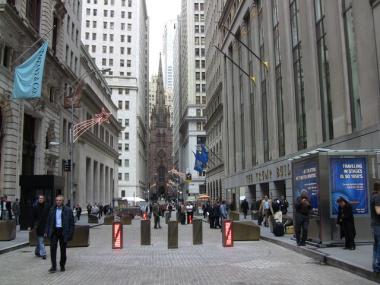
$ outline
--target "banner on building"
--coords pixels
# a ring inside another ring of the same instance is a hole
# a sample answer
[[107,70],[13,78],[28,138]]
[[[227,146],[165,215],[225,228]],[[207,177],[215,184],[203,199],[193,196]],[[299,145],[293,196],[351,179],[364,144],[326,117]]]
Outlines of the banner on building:
[[331,194],[331,215],[335,217],[338,213],[338,206],[336,201],[339,197],[343,197],[345,199],[352,205],[353,213],[355,215],[369,215],[368,196],[368,186],[367,167],[366,158],[362,157],[357,158],[330,158],[330,172]]
[[42,84],[42,80],[44,72],[45,59],[48,46],[47,42],[43,42],[45,43],[28,59],[23,63],[15,68],[14,81],[13,91],[12,98],[17,99],[33,99],[41,97]]
[[84,80],[80,80],[78,84],[77,84],[73,95],[69,96],[64,98],[64,108],[67,109],[72,108],[70,107],[76,108],[80,108],[80,101],[82,93],[82,90],[84,86]]

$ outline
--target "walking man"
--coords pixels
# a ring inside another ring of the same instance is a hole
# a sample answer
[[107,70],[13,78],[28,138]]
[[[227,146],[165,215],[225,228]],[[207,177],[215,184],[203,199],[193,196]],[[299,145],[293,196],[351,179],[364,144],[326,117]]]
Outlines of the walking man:
[[66,252],[67,242],[71,240],[73,236],[74,232],[74,221],[73,214],[72,210],[68,207],[63,205],[64,199],[63,195],[58,195],[55,200],[56,204],[55,206],[51,208],[48,217],[45,233],[50,239],[51,247],[50,245],[51,261],[52,265],[48,272],[52,273],[56,272],[56,257],[58,241],[59,241],[60,247],[61,258],[60,259],[60,269],[62,272],[65,271],[66,257]]
[[[308,197],[308,193],[306,190],[302,190],[301,194],[297,199],[295,205],[296,210],[295,219],[295,226],[297,245],[300,246],[305,246],[308,234],[309,218],[310,212],[312,207]],[[302,232],[302,238],[301,235],[301,230]]]
[[20,225],[19,224],[20,208],[19,201],[17,198],[14,203],[12,205],[12,211],[15,217],[16,225]]
[[244,215],[244,219],[246,219],[248,213],[249,205],[246,199],[244,199],[241,205],[242,210]]
[[32,211],[32,215],[31,224],[28,230],[35,229],[37,238],[37,245],[35,249],[35,255],[39,257],[42,257],[42,259],[46,259],[46,252],[44,242],[44,235],[49,211],[49,207],[48,206],[45,202],[45,196],[43,195],[39,195],[38,197],[38,201],[37,205],[33,207]]

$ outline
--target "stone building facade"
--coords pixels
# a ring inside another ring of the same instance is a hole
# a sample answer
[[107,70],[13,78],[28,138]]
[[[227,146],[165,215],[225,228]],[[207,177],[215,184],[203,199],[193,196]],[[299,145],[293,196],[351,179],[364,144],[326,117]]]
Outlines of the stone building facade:
[[[285,194],[292,203],[291,159],[295,156],[304,156],[318,148],[357,150],[366,149],[378,149],[380,137],[379,95],[380,37],[380,1],[320,0],[249,1],[227,0],[217,24],[222,38],[221,49],[256,80],[251,80],[222,55],[223,97],[223,144],[225,180],[224,185],[227,199],[238,204],[240,196],[247,196],[251,202],[267,194],[275,198]],[[261,60],[259,60],[245,47],[237,39],[246,44]]]
[[151,122],[149,136],[149,163],[148,161],[149,168],[149,189],[150,193],[149,196],[154,200],[160,197],[169,197],[173,196],[175,198],[176,194],[169,188],[168,172],[172,167],[172,128],[170,122],[170,113],[169,108],[166,104],[165,99],[165,93],[163,81],[163,76],[161,59],[160,57],[159,69],[157,79],[156,103],[153,108],[151,116]]

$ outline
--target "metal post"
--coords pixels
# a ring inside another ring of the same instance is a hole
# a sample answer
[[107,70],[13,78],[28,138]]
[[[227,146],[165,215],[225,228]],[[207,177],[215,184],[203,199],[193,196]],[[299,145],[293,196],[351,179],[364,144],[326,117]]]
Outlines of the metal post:
[[70,206],[74,205],[73,196],[73,183],[74,185],[73,176],[74,178],[73,169],[73,163],[74,153],[73,155],[74,147],[74,134],[73,130],[74,124],[74,100],[71,100],[71,131],[70,152],[70,200],[72,204]]

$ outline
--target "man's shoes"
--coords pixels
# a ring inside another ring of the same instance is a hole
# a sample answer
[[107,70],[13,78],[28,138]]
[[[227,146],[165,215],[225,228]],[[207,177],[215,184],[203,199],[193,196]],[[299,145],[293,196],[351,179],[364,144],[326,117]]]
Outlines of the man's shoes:
[[42,256],[42,259],[45,260],[46,260],[46,255]]
[[64,272],[65,271],[65,267],[63,266],[61,266],[60,269],[61,272]]
[[55,273],[56,272],[56,268],[55,267],[51,267],[49,270],[49,273]]
[[42,256],[38,253],[35,253],[35,256],[40,257]]

